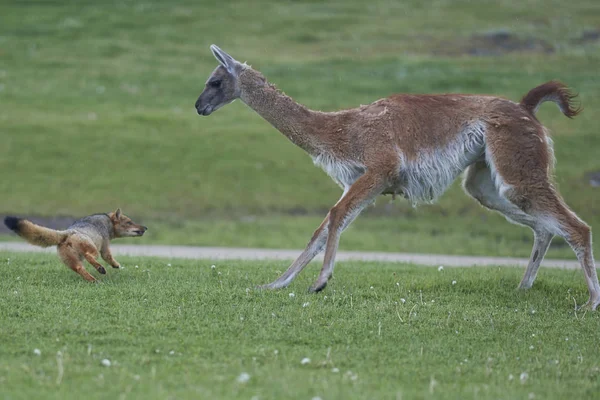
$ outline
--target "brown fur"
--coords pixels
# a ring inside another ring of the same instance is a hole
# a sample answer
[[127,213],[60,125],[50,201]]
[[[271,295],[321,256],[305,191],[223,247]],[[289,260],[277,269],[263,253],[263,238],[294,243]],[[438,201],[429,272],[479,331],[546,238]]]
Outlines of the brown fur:
[[84,259],[95,267],[99,273],[106,274],[106,270],[97,260],[99,255],[114,268],[119,268],[120,264],[112,257],[109,246],[111,239],[121,237],[142,236],[147,229],[145,226],[136,224],[118,209],[114,212],[106,214],[97,214],[83,218],[74,222],[66,231],[59,231],[37,225],[27,220],[14,217],[5,217],[5,224],[16,233],[32,244],[44,247],[56,245],[59,256],[63,263],[80,275],[86,280],[92,282],[97,280],[85,270],[82,263]]
[[302,253],[282,276],[264,287],[279,288],[287,286],[312,259],[325,248],[325,257],[321,273],[310,290],[318,291],[324,288],[333,272],[335,257],[341,233],[367,205],[371,204],[378,195],[400,193],[414,202],[435,200],[462,171],[466,171],[464,185],[466,192],[488,208],[502,213],[510,221],[530,227],[534,233],[534,245],[531,258],[520,287],[529,288],[553,236],[560,235],[573,247],[584,271],[590,295],[589,306],[594,310],[600,303],[600,287],[593,261],[590,229],[566,205],[554,187],[550,175],[553,159],[551,144],[546,130],[535,116],[536,108],[545,101],[554,101],[566,116],[573,117],[581,110],[574,105],[574,95],[560,82],[549,82],[533,89],[518,103],[495,96],[454,94],[426,95],[397,94],[356,108],[334,112],[312,111],[278,90],[259,72],[237,61],[214,45],[210,48],[221,64],[213,71],[196,103],[198,114],[207,115],[238,97],[294,143],[306,151],[344,190],[344,195],[330,210]]
[[32,244],[42,247],[47,247],[57,245],[64,241],[68,237],[69,233],[65,231],[58,231],[34,224],[33,222],[23,219],[19,219],[16,223],[16,227],[11,227],[11,229]]
[[520,104],[532,114],[534,114],[540,104],[546,101],[551,101],[556,103],[565,116],[572,118],[577,115],[582,111],[582,107],[578,104],[575,103],[575,99],[578,95],[571,92],[567,86],[560,82],[556,81],[551,81],[536,87],[529,91],[522,99]]

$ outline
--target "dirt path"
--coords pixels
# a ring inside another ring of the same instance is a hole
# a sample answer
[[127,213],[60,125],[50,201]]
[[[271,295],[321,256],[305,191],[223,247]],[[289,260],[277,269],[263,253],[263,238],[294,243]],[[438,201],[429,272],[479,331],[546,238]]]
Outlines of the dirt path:
[[[299,255],[300,250],[288,250],[237,248],[201,247],[150,245],[114,245],[110,247],[115,256],[151,256],[167,258],[178,258],[216,260],[238,259],[253,260],[292,260]],[[386,262],[413,263],[421,265],[453,267],[464,266],[518,266],[523,267],[527,265],[528,259],[514,258],[422,254],[373,252],[339,251],[335,260],[340,261],[354,260]],[[24,243],[5,242],[0,244],[0,250],[20,252],[55,252],[54,247],[44,249]],[[549,267],[571,269],[579,269],[579,264],[574,260],[552,260],[548,259],[543,261],[542,266]],[[322,256],[315,258],[322,261]]]

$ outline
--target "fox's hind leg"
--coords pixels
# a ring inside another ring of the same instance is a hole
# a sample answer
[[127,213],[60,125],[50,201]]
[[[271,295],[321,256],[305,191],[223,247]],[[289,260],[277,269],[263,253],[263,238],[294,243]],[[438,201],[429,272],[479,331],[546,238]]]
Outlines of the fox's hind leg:
[[103,265],[100,264],[97,260],[99,255],[98,251],[93,243],[89,242],[86,240],[82,240],[77,243],[79,251],[90,264],[95,267],[97,271],[101,274],[106,274],[106,270]]
[[60,257],[64,264],[80,275],[86,280],[90,282],[94,282],[97,280],[83,267],[81,258],[78,252],[74,249],[72,241],[67,241],[60,244],[57,248],[59,257]]
[[111,253],[108,245],[104,245],[101,250],[100,254],[101,254],[102,259],[109,263],[113,268],[120,268],[120,264],[114,259]]

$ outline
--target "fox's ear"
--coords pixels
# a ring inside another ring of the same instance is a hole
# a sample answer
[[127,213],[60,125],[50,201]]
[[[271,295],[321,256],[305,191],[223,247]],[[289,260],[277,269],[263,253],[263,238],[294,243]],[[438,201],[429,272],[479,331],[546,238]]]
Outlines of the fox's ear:
[[120,219],[121,215],[121,210],[122,209],[118,208],[117,209],[114,213],[114,215],[116,219]]

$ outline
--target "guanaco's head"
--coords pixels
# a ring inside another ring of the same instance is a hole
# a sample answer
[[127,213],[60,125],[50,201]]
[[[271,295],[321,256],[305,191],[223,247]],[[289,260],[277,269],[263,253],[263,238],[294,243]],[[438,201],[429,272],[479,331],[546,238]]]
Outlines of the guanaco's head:
[[248,66],[237,61],[214,44],[209,47],[213,54],[220,64],[212,73],[206,82],[205,87],[195,104],[195,107],[199,115],[209,115],[216,110],[240,97],[241,91],[239,79],[240,73]]
[[108,214],[109,217],[113,226],[114,234],[115,237],[131,237],[142,236],[148,228],[144,226],[134,223],[131,219],[121,212],[120,207],[114,212]]

